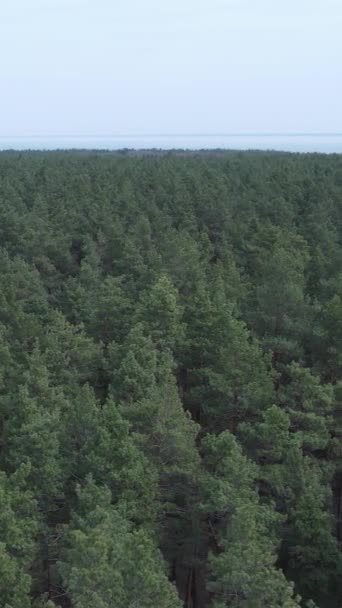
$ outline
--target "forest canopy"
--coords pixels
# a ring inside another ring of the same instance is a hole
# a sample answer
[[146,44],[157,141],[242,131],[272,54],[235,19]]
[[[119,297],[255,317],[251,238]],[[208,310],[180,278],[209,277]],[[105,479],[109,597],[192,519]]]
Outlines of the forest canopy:
[[182,153],[91,153],[74,151],[47,153],[0,153],[0,608],[312,608],[342,608],[342,156],[242,152]]

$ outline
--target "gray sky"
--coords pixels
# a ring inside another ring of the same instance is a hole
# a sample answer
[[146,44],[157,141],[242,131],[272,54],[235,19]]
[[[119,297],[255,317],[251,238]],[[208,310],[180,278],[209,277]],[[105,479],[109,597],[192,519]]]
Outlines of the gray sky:
[[11,135],[167,133],[279,132],[342,132],[342,0],[0,0],[0,135]]

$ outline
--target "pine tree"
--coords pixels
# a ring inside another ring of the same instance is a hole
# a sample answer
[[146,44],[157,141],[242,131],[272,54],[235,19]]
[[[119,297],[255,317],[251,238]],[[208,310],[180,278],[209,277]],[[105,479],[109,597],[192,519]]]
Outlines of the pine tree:
[[31,577],[31,567],[37,546],[35,544],[39,522],[36,504],[30,491],[26,490],[26,481],[29,471],[29,467],[23,466],[10,476],[6,476],[4,472],[0,471],[0,601],[1,608],[27,608],[31,607],[30,595],[32,578]]
[[105,486],[99,487],[90,479],[85,487],[78,492],[78,505],[73,515],[66,538],[64,558],[59,566],[69,597],[76,608],[110,608],[114,605],[120,608],[134,607],[149,608],[154,605],[163,608],[175,608],[180,605],[174,587],[168,582],[163,561],[151,538],[143,528],[133,529],[120,511],[114,508],[111,503],[111,493]]
[[151,337],[156,348],[160,350],[168,350],[173,352],[182,337],[182,325],[181,321],[182,311],[178,301],[178,294],[170,279],[166,275],[162,275],[149,291],[144,293],[138,306],[136,316],[137,320],[143,323]]
[[201,509],[206,515],[210,532],[210,543],[213,548],[209,561],[209,573],[208,588],[211,593],[210,605],[214,608],[234,607],[239,608],[262,608],[266,606],[293,608],[299,605],[298,600],[293,597],[293,586],[286,579],[281,570],[276,567],[276,548],[277,544],[274,529],[277,519],[271,508],[260,504],[255,487],[256,468],[242,454],[241,449],[233,436],[227,431],[217,436],[209,435],[201,442],[206,471],[203,476]]

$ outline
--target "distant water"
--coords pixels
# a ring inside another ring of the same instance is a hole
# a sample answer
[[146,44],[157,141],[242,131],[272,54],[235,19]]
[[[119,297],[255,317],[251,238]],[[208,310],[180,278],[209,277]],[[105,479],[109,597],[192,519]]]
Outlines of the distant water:
[[79,136],[68,135],[64,136],[0,136],[0,150],[29,150],[84,149],[111,150],[130,149],[159,149],[163,150],[174,149],[186,149],[191,150],[206,149],[267,150],[301,152],[342,153],[342,133],[340,134],[213,134],[145,135]]

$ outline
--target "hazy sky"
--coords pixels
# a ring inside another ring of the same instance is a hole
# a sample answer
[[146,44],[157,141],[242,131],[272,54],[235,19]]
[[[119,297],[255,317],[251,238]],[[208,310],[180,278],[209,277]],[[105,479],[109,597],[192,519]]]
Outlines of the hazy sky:
[[0,0],[0,135],[51,134],[191,133],[258,132],[342,132],[342,0]]

